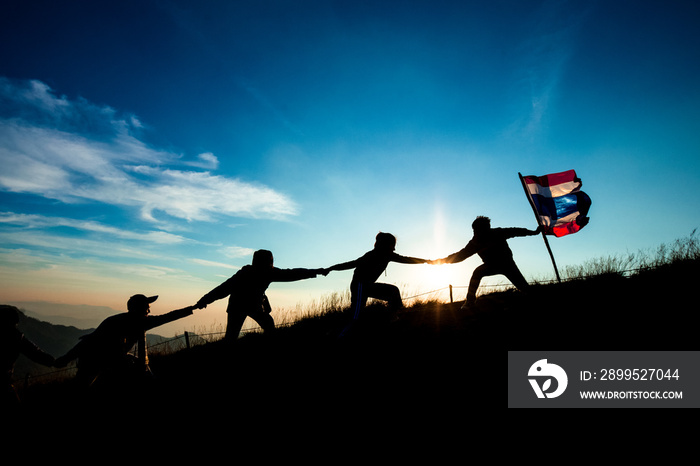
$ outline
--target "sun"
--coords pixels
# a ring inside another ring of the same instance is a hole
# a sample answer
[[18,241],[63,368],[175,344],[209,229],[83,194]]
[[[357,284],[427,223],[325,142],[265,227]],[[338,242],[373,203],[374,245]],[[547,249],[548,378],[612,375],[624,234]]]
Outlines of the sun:
[[423,281],[426,287],[432,289],[440,289],[448,287],[451,285],[455,286],[458,283],[455,283],[455,267],[450,264],[443,264],[441,265],[426,265],[423,273],[424,277]]
[[[452,286],[452,300],[457,301],[463,299],[466,291],[466,285],[469,277],[465,262],[457,264],[425,264],[403,268],[406,274],[404,283],[408,283],[404,290],[407,297],[419,297],[423,299],[436,299],[440,301],[449,302],[450,298],[450,286]],[[436,208],[431,237],[425,238],[421,252],[421,257],[430,260],[441,259],[456,251],[448,250],[445,225],[440,209]]]
[[[458,265],[448,264],[438,264],[434,265],[426,265],[426,269],[424,273],[426,285],[438,288],[448,287],[450,285],[457,286],[460,282],[460,273],[462,268]],[[447,250],[447,230],[444,217],[443,210],[439,205],[436,205],[434,216],[432,238],[430,250],[431,257],[428,259],[440,259],[456,251]]]
[[395,274],[396,284],[402,289],[402,298],[406,300],[411,300],[414,298],[421,300],[435,300],[443,302],[450,302],[450,285],[453,285],[453,301],[464,299],[465,290],[461,290],[463,280],[459,281],[460,275],[459,270],[453,265],[438,265],[420,264],[422,265],[405,266],[401,274]]

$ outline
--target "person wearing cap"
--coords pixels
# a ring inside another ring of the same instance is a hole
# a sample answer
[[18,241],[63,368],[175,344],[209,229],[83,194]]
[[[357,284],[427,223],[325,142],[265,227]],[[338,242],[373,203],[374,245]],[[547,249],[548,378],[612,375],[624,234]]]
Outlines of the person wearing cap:
[[[81,337],[80,341],[66,354],[56,359],[56,367],[64,367],[74,359],[78,360],[78,372],[75,379],[90,387],[100,377],[119,379],[137,372],[138,366],[136,358],[128,354],[132,347],[143,340],[146,331],[192,314],[195,307],[191,306],[155,316],[150,315],[150,304],[157,300],[158,296],[152,296],[148,297],[142,294],[137,294],[130,297],[127,303],[128,312],[114,315],[107,318],[91,333]],[[144,369],[148,371],[147,363]]]
[[308,269],[304,268],[282,269],[274,267],[274,260],[272,252],[268,250],[256,250],[253,256],[252,264],[244,266],[230,278],[203,296],[194,307],[200,310],[215,301],[230,296],[227,307],[227,324],[225,339],[230,342],[235,341],[238,337],[246,317],[250,317],[258,323],[265,332],[275,329],[274,320],[270,314],[271,307],[265,293],[271,282],[291,282],[315,277],[319,274],[327,275],[327,271],[323,269]]

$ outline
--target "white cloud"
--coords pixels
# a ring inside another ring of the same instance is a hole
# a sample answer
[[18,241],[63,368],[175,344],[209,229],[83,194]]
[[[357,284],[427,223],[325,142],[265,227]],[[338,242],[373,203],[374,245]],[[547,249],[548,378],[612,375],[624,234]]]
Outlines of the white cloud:
[[213,154],[209,152],[205,153],[202,153],[197,156],[198,161],[187,162],[186,165],[190,166],[210,170],[216,170],[219,166],[219,159]]
[[230,258],[234,258],[248,257],[253,255],[255,249],[241,247],[237,246],[231,246],[229,247],[224,247],[221,251],[225,256]]
[[208,173],[176,170],[159,170],[157,174],[158,181],[149,190],[141,190],[139,200],[143,206],[145,214],[157,209],[176,217],[192,220],[209,220],[212,214],[221,214],[254,218],[264,217],[269,218],[282,218],[296,213],[296,206],[286,197],[269,188],[221,176],[215,176]]
[[[143,218],[154,221],[158,211],[179,219],[208,221],[219,215],[258,218],[282,219],[297,213],[297,205],[286,196],[268,187],[237,179],[204,172],[177,169],[176,164],[181,163],[178,155],[149,147],[134,135],[143,124],[134,116],[120,117],[110,107],[98,107],[80,99],[74,101],[55,97],[46,85],[37,81],[17,84],[0,77],[0,100],[4,107],[0,114],[0,189],[14,192],[34,194],[68,203],[91,201],[139,209]],[[213,153],[201,153],[196,160],[183,165],[211,170],[218,168],[218,159]]]
[[99,223],[99,222],[56,217],[49,217],[38,215],[24,214],[20,214],[9,212],[0,212],[0,224],[11,224],[18,225],[25,228],[38,229],[42,229],[54,227],[69,227],[79,230],[105,234],[116,238],[142,241],[151,243],[166,244],[175,244],[187,241],[184,237],[161,231],[152,231],[141,233],[122,229]]
[[76,256],[109,257],[122,259],[126,258],[154,260],[161,258],[145,250],[116,243],[107,244],[103,241],[81,238],[72,238],[39,231],[8,232],[0,231],[0,244],[9,245],[22,245],[32,250],[57,251],[68,256],[78,255]]
[[236,270],[240,269],[240,267],[235,266],[228,264],[200,259],[191,259],[191,262],[201,265],[209,267],[224,268]]

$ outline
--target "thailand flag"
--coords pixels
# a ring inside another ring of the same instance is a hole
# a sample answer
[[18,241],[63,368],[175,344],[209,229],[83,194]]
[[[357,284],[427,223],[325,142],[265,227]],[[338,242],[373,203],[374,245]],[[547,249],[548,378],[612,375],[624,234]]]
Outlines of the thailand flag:
[[522,177],[524,186],[539,219],[539,223],[544,227],[545,234],[553,235],[559,237],[577,232],[587,224],[589,220],[587,216],[591,203],[589,196],[580,190],[582,183],[573,170],[541,176],[528,176]]

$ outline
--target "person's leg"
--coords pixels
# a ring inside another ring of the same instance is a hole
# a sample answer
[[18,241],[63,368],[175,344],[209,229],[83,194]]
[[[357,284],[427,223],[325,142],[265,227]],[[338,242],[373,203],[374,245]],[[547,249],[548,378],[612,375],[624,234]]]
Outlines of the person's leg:
[[516,288],[522,291],[528,289],[529,285],[528,283],[515,263],[506,268],[503,273],[511,282]]
[[375,283],[368,287],[367,296],[376,299],[382,300],[387,302],[390,310],[395,311],[403,308],[403,301],[402,301],[399,289],[394,285],[379,283]]
[[351,306],[350,310],[353,320],[357,320],[359,317],[362,310],[365,307],[368,296],[366,293],[365,286],[363,283],[352,283],[351,286]]
[[233,342],[237,340],[243,325],[244,321],[247,316],[244,312],[236,311],[229,311],[227,317],[227,326],[225,335],[225,339],[230,342]]
[[275,329],[274,319],[272,317],[270,313],[266,312],[261,308],[261,309],[249,313],[248,316],[255,320],[265,332],[269,332]]
[[351,303],[349,311],[349,316],[350,320],[340,333],[338,337],[348,337],[354,330],[355,325],[361,314],[361,312],[364,308],[367,300],[367,296],[365,293],[364,287],[362,283],[353,283],[351,285]]
[[482,279],[486,276],[493,275],[490,267],[485,264],[482,264],[476,268],[472,274],[469,284],[466,300],[464,306],[471,305],[476,299],[476,293],[478,289],[480,283]]
[[378,283],[361,283],[357,284],[353,284],[351,298],[351,302],[352,320],[341,333],[341,337],[347,335],[359,324],[359,320],[364,309],[368,298],[372,298],[380,300],[387,301],[390,311],[395,311],[402,308],[403,304],[399,289],[394,285]]

